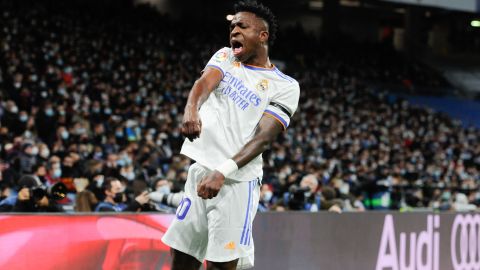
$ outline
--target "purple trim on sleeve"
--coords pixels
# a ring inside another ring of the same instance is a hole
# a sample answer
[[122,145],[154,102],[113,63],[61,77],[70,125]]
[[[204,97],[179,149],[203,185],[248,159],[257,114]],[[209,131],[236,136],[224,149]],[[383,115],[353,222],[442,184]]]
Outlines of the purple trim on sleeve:
[[210,67],[214,68],[218,70],[222,73],[222,79],[225,75],[225,74],[222,68],[216,65],[211,64],[207,64],[206,67]]
[[286,121],[280,116],[276,113],[270,110],[265,110],[265,113],[271,114],[273,116],[283,123],[283,124],[285,128],[289,126],[288,125]]

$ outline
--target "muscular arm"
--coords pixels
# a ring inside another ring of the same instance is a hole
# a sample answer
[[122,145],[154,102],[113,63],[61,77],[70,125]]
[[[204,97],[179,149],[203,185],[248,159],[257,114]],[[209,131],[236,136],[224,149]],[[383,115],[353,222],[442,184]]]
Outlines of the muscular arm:
[[[282,132],[283,126],[276,120],[265,115],[261,119],[258,125],[253,138],[241,148],[241,150],[232,158],[240,169],[267,149],[272,141],[276,138],[278,134]],[[197,194],[204,199],[209,199],[215,197],[218,193],[223,185],[225,178],[223,174],[215,170],[204,178],[197,186]]]
[[201,106],[207,99],[210,94],[213,90],[220,82],[222,78],[222,73],[218,69],[207,67],[204,71],[202,75],[194,84],[189,94],[186,105],[182,122],[181,132],[185,136],[191,141],[199,137],[201,130],[201,121],[198,112]]
[[254,137],[232,158],[235,162],[239,168],[240,168],[247,164],[256,157],[262,153],[267,150],[270,144],[277,136],[277,135],[283,131],[283,126],[276,120],[268,116],[264,115],[261,119],[255,133]]

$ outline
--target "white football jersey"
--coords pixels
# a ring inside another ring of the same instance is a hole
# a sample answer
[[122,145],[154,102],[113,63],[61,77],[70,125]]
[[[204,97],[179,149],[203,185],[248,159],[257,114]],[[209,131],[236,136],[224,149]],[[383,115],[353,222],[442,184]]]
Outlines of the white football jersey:
[[[225,47],[214,54],[205,67],[217,68],[223,75],[223,79],[200,108],[199,112],[202,123],[201,136],[192,142],[186,139],[180,152],[204,166],[212,170],[238,153],[243,146],[253,138],[257,125],[263,115],[274,118],[286,129],[290,123],[290,119],[296,110],[298,105],[300,92],[299,85],[297,81],[281,72],[275,67],[269,69],[243,64],[237,61],[233,55],[232,49]],[[239,181],[250,181],[263,175],[261,154],[250,162],[227,177]]]

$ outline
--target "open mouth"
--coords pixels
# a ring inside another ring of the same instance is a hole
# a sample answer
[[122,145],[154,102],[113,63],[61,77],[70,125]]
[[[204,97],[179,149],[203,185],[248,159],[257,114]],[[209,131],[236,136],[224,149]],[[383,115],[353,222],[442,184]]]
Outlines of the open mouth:
[[240,42],[236,40],[232,40],[231,42],[231,46],[234,54],[236,56],[242,52],[243,50],[243,44]]

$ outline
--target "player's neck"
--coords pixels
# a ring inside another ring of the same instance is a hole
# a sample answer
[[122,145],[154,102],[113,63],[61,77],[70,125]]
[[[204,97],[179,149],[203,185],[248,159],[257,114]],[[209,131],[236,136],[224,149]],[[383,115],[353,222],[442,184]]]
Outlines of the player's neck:
[[261,50],[256,56],[249,59],[242,64],[244,64],[258,67],[265,68],[267,69],[272,68],[272,64],[269,59],[268,55],[268,51],[267,49],[265,50]]

